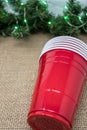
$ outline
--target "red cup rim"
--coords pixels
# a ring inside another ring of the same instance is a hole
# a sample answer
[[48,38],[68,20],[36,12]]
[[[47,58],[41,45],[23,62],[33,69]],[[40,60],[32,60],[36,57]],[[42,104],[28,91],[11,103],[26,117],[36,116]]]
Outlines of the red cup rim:
[[40,55],[39,60],[43,54],[51,50],[58,49],[64,49],[72,51],[77,53],[82,56],[86,61],[87,59],[87,45],[82,41],[76,38],[69,36],[61,36],[53,38],[46,43]]

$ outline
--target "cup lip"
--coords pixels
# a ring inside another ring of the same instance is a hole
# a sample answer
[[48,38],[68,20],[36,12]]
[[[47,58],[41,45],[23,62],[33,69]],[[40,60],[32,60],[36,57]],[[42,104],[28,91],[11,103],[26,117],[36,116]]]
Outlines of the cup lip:
[[86,45],[83,41],[75,37],[69,36],[58,36],[56,37],[55,37],[49,40],[47,43],[49,43],[53,42],[53,44],[55,39],[55,41],[58,40],[56,41],[61,40],[69,40],[72,41],[70,40],[77,42],[75,41],[80,42],[83,44],[81,45]]
[[59,49],[64,49],[72,51],[80,55],[87,61],[87,47],[86,43],[79,39],[74,37],[68,36],[57,36],[59,37],[55,37],[48,41],[43,48],[41,53],[39,57],[39,61],[40,59],[44,53],[45,53],[52,50]]
[[75,41],[75,42],[67,40],[68,41],[54,41],[54,43],[48,44],[45,45],[45,48],[49,48],[51,46],[55,46],[56,48],[56,45],[64,45],[62,44],[68,45],[72,45],[77,46],[78,44],[78,47],[83,47],[81,48],[85,49],[85,45],[80,42],[79,41],[79,45],[78,42]]
[[61,48],[59,47],[63,48],[68,47],[66,48],[71,48],[76,49],[76,48],[82,52],[85,53],[87,52],[85,52],[86,50],[87,49],[81,46],[77,46],[74,44],[69,44],[67,45],[65,41],[64,44],[59,43],[57,44],[53,43],[55,44],[44,49],[44,51],[46,51],[53,48],[57,49],[58,47]]

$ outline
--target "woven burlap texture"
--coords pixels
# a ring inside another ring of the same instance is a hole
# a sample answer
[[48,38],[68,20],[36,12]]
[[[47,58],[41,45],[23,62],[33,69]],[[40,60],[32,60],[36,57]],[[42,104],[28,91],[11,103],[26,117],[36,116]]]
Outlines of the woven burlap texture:
[[[31,104],[32,95],[34,88],[35,81],[37,76],[38,66],[38,58],[42,49],[44,45],[52,36],[51,36],[48,34],[38,33],[38,34],[30,36],[26,38],[21,39],[17,39],[10,37],[5,38],[1,37],[0,38],[0,129],[3,130],[28,130],[32,129],[28,126],[27,121],[27,115],[29,110],[30,102]],[[73,126],[73,130],[87,130],[87,85],[85,85],[83,90],[80,102],[77,113],[75,117],[74,123]],[[86,36],[80,36],[80,40],[81,39],[86,42],[87,40]]]

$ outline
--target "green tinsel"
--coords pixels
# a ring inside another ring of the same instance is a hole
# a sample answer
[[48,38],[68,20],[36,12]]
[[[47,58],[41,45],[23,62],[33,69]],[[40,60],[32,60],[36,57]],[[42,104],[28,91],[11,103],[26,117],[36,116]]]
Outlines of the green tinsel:
[[[66,4],[64,11],[63,16],[59,16],[55,17],[53,14],[49,13],[48,6],[46,0],[28,0],[24,2],[21,2],[21,0],[0,0],[0,34],[4,36],[13,36],[17,38],[23,37],[28,35],[42,30],[43,31],[45,31],[55,36],[63,35],[67,35],[76,36],[80,34],[81,33],[87,33],[87,7],[82,8],[81,4],[78,1],[74,0],[68,0],[68,2]],[[9,10],[8,11],[6,7],[10,7],[11,9]]]

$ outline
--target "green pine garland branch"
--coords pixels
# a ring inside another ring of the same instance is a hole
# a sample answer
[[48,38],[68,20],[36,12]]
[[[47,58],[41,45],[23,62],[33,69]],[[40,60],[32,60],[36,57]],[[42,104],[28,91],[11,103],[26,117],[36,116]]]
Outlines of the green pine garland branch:
[[21,2],[21,0],[0,0],[0,34],[4,36],[13,36],[17,38],[20,38],[31,34],[43,30],[41,31],[45,31],[55,36],[63,35],[67,35],[76,36],[80,34],[81,33],[87,33],[87,7],[82,8],[81,4],[78,1],[74,0],[68,0],[68,2],[66,4],[64,11],[63,16],[59,16],[55,17],[53,14],[49,13],[48,6],[45,0],[27,0],[27,2]]

